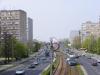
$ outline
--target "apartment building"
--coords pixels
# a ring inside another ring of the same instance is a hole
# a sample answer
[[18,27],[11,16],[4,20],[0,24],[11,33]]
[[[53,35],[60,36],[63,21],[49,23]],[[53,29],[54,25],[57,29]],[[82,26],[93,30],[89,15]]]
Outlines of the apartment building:
[[32,42],[33,40],[33,22],[32,18],[28,18],[28,41]]
[[0,13],[0,21],[1,33],[2,35],[4,31],[5,31],[10,34],[11,34],[16,37],[16,39],[20,40],[21,42],[26,43],[27,39],[27,15],[25,11],[21,10],[1,10]]
[[81,32],[82,41],[83,40],[87,37],[91,35],[92,35],[96,38],[100,37],[100,24],[99,23],[95,23],[90,21],[86,21],[88,22],[82,23]]

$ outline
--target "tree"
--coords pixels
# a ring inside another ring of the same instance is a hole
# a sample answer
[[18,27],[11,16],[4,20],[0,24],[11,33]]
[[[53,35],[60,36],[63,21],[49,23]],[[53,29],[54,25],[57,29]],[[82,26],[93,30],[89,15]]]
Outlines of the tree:
[[18,41],[16,41],[16,43],[14,47],[14,57],[17,59],[19,59],[23,58],[28,57],[28,50],[27,46],[22,43]]
[[5,63],[9,63],[10,62],[10,58],[13,58],[13,38],[12,34],[10,34],[5,31],[4,33],[3,31],[2,37],[1,41],[2,39],[2,41],[0,45],[1,49],[0,47],[1,50],[0,51],[1,56],[5,57]]
[[2,50],[3,55],[5,58],[5,63],[9,63],[11,55],[12,55],[12,45],[11,41],[12,35],[7,33],[8,32],[4,32],[3,35],[3,39],[4,43],[3,52]]
[[63,39],[62,41],[64,45],[64,47],[68,48],[69,47],[68,44],[70,44],[69,40],[67,39]]
[[31,51],[36,52],[41,48],[41,43],[37,42],[34,42],[33,50]]
[[28,49],[30,54],[34,52],[32,52],[33,48],[33,41],[28,41],[27,44]]
[[96,50],[97,54],[100,54],[100,36],[97,40],[97,45],[96,49],[97,51]]
[[9,34],[6,32],[4,32],[3,37],[3,45],[2,52],[2,56],[5,57],[6,63],[9,63],[10,60],[8,59],[11,58],[13,59],[14,58],[18,59],[16,58],[23,58],[28,56],[28,50],[27,46],[22,43],[16,39],[13,35]]
[[81,40],[80,36],[75,36],[77,37],[74,37],[72,45],[74,49],[75,48],[77,49],[81,48]]
[[82,48],[84,48],[88,49],[89,42],[89,38],[86,38],[82,43]]
[[92,52],[92,53],[96,52],[96,44],[97,44],[96,40],[95,40],[93,35],[91,35],[85,39],[82,43],[82,48],[85,48],[89,51],[87,52]]
[[2,53],[1,52],[2,48],[1,41],[1,25],[0,28],[0,57]]

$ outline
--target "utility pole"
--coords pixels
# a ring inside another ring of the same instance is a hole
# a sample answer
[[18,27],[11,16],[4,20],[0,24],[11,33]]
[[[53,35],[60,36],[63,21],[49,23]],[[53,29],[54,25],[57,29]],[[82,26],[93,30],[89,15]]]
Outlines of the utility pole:
[[51,56],[51,66],[50,75],[54,74],[53,73],[53,41],[51,37],[50,41],[50,45],[51,43],[50,47],[52,55]]
[[51,43],[50,47],[52,55],[51,56],[51,63],[50,68],[51,66],[50,75],[53,75],[53,68],[54,68],[53,64],[53,60],[54,52],[58,50],[60,47],[60,46],[57,40],[55,42],[53,38],[50,39],[50,45]]

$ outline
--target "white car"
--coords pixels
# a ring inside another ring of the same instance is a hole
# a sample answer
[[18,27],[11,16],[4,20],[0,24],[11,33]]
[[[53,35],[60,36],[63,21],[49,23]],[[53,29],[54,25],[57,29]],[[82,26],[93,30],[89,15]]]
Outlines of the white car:
[[25,70],[16,70],[16,73],[14,74],[19,75],[24,75],[25,74]]
[[82,56],[85,56],[87,54],[83,53]]
[[97,62],[100,63],[100,59],[98,59]]
[[71,58],[74,58],[75,56],[76,55],[72,54],[68,56]]
[[70,59],[71,58],[67,58],[66,61],[69,61]]
[[40,64],[36,61],[32,64],[36,65]]

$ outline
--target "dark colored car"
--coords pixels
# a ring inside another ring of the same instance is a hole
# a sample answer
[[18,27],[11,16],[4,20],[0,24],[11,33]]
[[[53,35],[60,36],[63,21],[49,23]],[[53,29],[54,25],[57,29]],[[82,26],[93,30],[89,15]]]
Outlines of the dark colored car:
[[31,68],[35,68],[35,66],[36,65],[32,64],[28,67]]
[[80,56],[79,55],[75,55],[75,58],[79,58]]
[[68,60],[68,64],[71,66],[73,66],[77,65],[77,62],[74,60]]
[[94,66],[97,66],[98,64],[96,61],[91,63],[93,67]]

